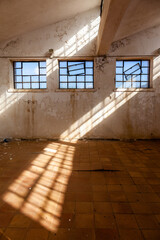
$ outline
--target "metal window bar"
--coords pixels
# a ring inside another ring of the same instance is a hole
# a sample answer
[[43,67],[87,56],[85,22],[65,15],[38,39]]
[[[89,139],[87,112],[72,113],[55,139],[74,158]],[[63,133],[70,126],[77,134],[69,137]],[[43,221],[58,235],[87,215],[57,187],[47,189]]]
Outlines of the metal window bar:
[[[82,62],[83,61],[76,61],[78,62],[77,64],[75,60],[75,64],[70,64],[74,61],[61,60],[60,62],[59,60],[59,75],[60,79],[59,80],[59,88],[66,89],[88,89],[89,87],[86,86],[86,83],[91,84],[91,86],[90,88],[93,89],[94,87],[94,73],[93,75],[94,64],[93,60],[86,60]],[[79,74],[75,72],[82,69],[84,69],[84,73]],[[86,70],[88,69],[92,69],[92,74],[87,74]],[[83,68],[79,68],[79,67],[74,69],[73,71],[72,67],[73,67],[82,65],[83,63]],[[70,76],[75,77],[75,81],[70,81],[69,78]],[[86,66],[86,62],[92,62],[92,66]],[[84,79],[82,80],[78,80],[78,76],[84,77]],[[86,78],[87,76],[91,76],[92,77],[91,80],[87,80]],[[69,83],[70,85],[71,83],[75,84],[75,87],[69,87]],[[78,87],[79,83],[84,84],[84,87]],[[66,62],[66,66],[61,66],[62,61],[63,62]],[[63,81],[64,80],[61,80],[62,75],[64,78],[65,76],[67,80]],[[62,72],[61,74],[61,70],[66,70],[67,74],[66,74]],[[67,86],[65,87],[61,87],[61,84],[65,84]],[[70,68],[71,66],[71,69],[68,68]]]
[[[16,61],[18,62],[16,62],[13,62],[14,74],[14,88],[17,89],[44,89],[47,87],[41,87],[41,83],[43,83],[47,84],[47,83],[46,79],[45,81],[40,81],[40,77],[43,76],[47,77],[46,76],[46,74],[41,74],[40,71],[42,69],[46,69],[46,67],[41,67],[40,64],[41,62],[45,62],[46,61]],[[38,74],[27,75],[23,75],[23,63],[27,63],[28,62],[28,63],[35,62],[33,63],[38,63]],[[19,82],[17,82],[15,78],[18,76],[20,76],[22,80]],[[32,85],[32,83],[37,83],[38,85],[38,87],[37,88],[33,88]],[[38,81],[32,81],[32,77],[33,77],[36,76],[38,77]],[[20,69],[21,70],[21,74],[16,74],[16,69]],[[29,81],[25,81],[24,83],[24,77],[29,77]],[[22,84],[22,87],[21,88],[17,88],[16,86],[18,83],[18,85]],[[24,84],[28,84],[31,86],[27,88],[25,86],[24,88]],[[16,64],[16,63],[19,62],[17,63],[20,63],[20,67],[16,67]]]
[[[142,83],[148,84],[147,85],[147,87],[150,87],[150,80],[149,82],[150,76],[150,61],[148,60],[119,60],[117,61],[122,61],[122,66],[116,66],[116,69],[122,69],[122,74],[118,73],[116,73],[116,76],[122,76],[122,80],[118,80],[118,77],[116,77],[115,83],[121,83],[122,85],[123,88],[125,82],[126,84],[126,80],[128,80],[127,82],[129,82],[131,83],[131,87],[133,87],[133,83],[138,83],[140,84],[140,88],[143,88]],[[137,63],[132,66],[126,70],[124,72],[124,63],[130,61],[135,62],[139,61],[141,63]],[[136,66],[138,66],[139,64],[139,68],[138,68],[130,73],[131,74],[126,74],[127,71],[130,70]],[[148,61],[148,66],[144,66],[143,63],[143,61]],[[140,80],[135,80],[133,79],[137,76],[140,76]],[[143,69],[148,69],[148,73],[143,73]],[[143,76],[147,76],[148,78],[147,80],[143,80],[142,77]],[[138,74],[134,73],[138,70],[140,70],[140,73]],[[129,76],[131,76],[130,82],[128,79]]]
[[[140,70],[140,75],[142,72],[141,67],[139,63],[136,64],[124,71],[124,74],[127,81],[128,79],[128,77],[133,75],[133,73],[139,70]],[[135,70],[128,74],[126,74],[126,72],[134,68],[135,67],[137,66],[138,68],[135,69]],[[131,79],[132,79],[132,78],[131,77]]]
[[[84,71],[85,67],[84,62],[82,63],[69,65],[67,69],[68,76],[69,75],[71,76],[74,75],[76,76],[84,74]],[[80,71],[83,70],[83,73],[71,74],[73,72]],[[76,65],[77,68],[73,69]]]

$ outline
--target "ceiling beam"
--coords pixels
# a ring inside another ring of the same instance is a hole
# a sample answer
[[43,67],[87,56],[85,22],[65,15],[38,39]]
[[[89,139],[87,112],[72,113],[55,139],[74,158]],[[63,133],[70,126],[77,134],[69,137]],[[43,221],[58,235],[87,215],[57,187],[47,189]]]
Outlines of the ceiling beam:
[[109,48],[114,39],[115,35],[117,31],[121,21],[125,13],[127,8],[128,8],[129,4],[132,0],[104,0],[103,7],[103,9],[101,19],[98,35],[97,42],[97,55],[106,55]]

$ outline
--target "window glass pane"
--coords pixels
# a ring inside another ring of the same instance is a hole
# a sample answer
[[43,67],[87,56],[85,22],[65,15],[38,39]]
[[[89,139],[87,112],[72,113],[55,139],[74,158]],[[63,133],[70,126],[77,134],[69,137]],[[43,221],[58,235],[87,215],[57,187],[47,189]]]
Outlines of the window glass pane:
[[33,89],[38,89],[39,87],[39,83],[32,83],[31,86]]
[[84,82],[85,78],[84,76],[77,76],[77,82]]
[[123,61],[116,61],[116,66],[118,67],[122,67],[123,65]]
[[133,82],[132,85],[133,88],[140,88],[140,82]]
[[123,68],[116,68],[116,74],[122,74],[123,72]]
[[93,61],[86,61],[86,67],[92,67],[93,69]]
[[60,61],[59,64],[60,67],[67,67],[67,62],[65,61]]
[[30,83],[23,83],[23,88],[25,89],[29,89],[30,87]]
[[132,78],[133,81],[140,81],[140,75],[133,75]]
[[131,82],[124,82],[124,88],[131,88]]
[[123,75],[116,75],[116,81],[123,81]]
[[85,73],[84,68],[83,69],[79,69],[69,70],[69,75],[81,75]]
[[42,60],[40,63],[40,67],[46,67],[46,61],[43,62]]
[[45,83],[40,83],[40,88],[47,88],[47,84]]
[[40,82],[46,82],[46,76],[40,76]]
[[141,81],[148,81],[148,75],[141,75]]
[[93,76],[86,76],[86,82],[93,82]]
[[15,82],[22,82],[22,77],[20,76],[15,76]]
[[86,68],[86,74],[90,74],[93,75],[93,69],[89,68]]
[[67,76],[60,76],[60,82],[67,82]]
[[30,76],[23,76],[23,82],[30,82]]
[[15,64],[14,62],[15,66],[14,64],[15,68],[21,68],[21,62],[15,62]]
[[22,83],[16,83],[15,86],[16,89],[22,89]]
[[21,75],[21,69],[15,69],[15,75]]
[[149,68],[142,68],[142,73],[144,74],[148,74],[149,72]]
[[84,65],[84,62],[83,61],[68,61],[68,66],[70,67],[74,65],[79,65],[77,66],[82,65],[80,66]]
[[91,88],[92,90],[93,87],[93,83],[86,83],[86,88]]
[[68,88],[76,88],[76,83],[68,83]]
[[22,71],[23,75],[39,75],[39,71],[38,62],[23,62],[23,67]]
[[32,76],[31,78],[33,82],[38,82],[39,80],[39,76]]
[[44,68],[40,68],[40,74],[46,74],[46,69]]
[[128,73],[130,73],[137,69],[139,69],[141,65],[140,66],[140,61],[124,61],[124,71],[127,71],[128,69]]
[[61,68],[60,71],[60,75],[67,75],[67,69],[65,69]]
[[141,87],[146,88],[150,87],[148,86],[148,82],[141,82]]
[[123,88],[123,83],[119,82],[116,82],[116,88]]
[[84,62],[68,62],[68,71],[69,75],[80,75],[81,73],[81,75],[85,73],[85,72],[84,68],[85,70]]
[[76,76],[68,76],[68,81],[71,82],[76,82]]
[[142,61],[142,66],[149,67],[149,61],[147,60],[143,61],[145,60]]
[[67,87],[67,83],[60,83],[60,88],[62,88],[66,89]]
[[84,83],[77,83],[77,88],[82,89],[84,88]]

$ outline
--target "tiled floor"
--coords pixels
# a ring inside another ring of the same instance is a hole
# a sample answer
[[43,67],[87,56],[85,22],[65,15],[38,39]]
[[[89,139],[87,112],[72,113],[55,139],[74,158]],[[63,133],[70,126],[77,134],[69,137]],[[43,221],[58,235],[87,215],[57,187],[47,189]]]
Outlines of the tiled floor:
[[151,240],[160,239],[160,141],[140,141],[132,142],[110,141],[78,141],[77,143],[61,142],[22,141],[20,142],[10,142],[0,144],[0,240],[83,240],[87,239],[96,240],[111,240],[109,239],[136,240],[142,239]]

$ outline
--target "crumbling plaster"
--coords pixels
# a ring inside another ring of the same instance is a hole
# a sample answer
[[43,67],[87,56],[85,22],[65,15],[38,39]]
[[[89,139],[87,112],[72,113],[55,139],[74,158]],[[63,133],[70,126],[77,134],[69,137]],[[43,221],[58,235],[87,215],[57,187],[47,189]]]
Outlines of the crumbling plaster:
[[160,103],[160,61],[158,57],[153,58],[154,62],[153,89],[144,91],[116,92],[114,87],[115,67],[116,55],[151,55],[159,48],[160,32],[160,26],[147,30],[128,38],[112,44],[109,54],[110,56],[106,58],[94,58],[95,67],[94,68],[95,90],[87,91],[58,91],[58,60],[55,58],[51,59],[47,58],[47,90],[33,91],[16,91],[12,90],[13,76],[12,64],[13,56],[23,59],[24,57],[43,56],[52,48],[54,50],[54,54],[62,57],[91,56],[95,56],[96,36],[98,29],[99,9],[95,9],[79,15],[75,17],[23,35],[0,44],[0,56],[10,56],[10,58],[0,58],[0,80],[1,84],[0,91],[0,138],[49,138],[53,139],[64,138],[70,139],[77,138],[131,139],[148,138],[160,138],[160,127],[159,129],[160,117],[159,109]]

